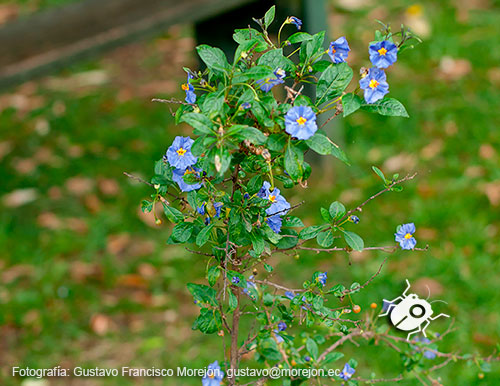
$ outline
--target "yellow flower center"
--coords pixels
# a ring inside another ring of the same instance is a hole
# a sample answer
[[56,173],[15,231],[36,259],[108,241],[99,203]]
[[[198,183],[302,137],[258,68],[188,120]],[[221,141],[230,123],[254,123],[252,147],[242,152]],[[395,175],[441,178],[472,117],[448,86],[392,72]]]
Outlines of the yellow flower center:
[[331,47],[331,52],[332,54],[336,53],[336,51],[334,47]]
[[185,154],[187,150],[186,150],[181,147],[182,148],[180,148],[176,151],[179,156],[184,156],[184,154]]
[[412,234],[408,233],[404,236],[406,238],[404,239],[408,239],[412,238]]
[[194,173],[195,172],[191,169],[186,169],[184,173],[184,175],[186,175]]
[[212,373],[211,372],[209,376],[208,374],[209,378],[214,379],[215,377],[216,376]]
[[296,121],[299,125],[304,125],[307,121],[307,119],[303,117],[299,117]]
[[276,196],[274,195],[270,195],[269,198],[270,201],[273,202],[276,200]]
[[182,84],[181,86],[182,90],[187,91],[189,90],[189,85],[187,84]]
[[387,52],[387,50],[383,47],[379,49],[378,52],[380,55],[385,56],[385,55]]
[[372,88],[376,88],[379,84],[379,82],[374,79],[372,79],[369,84],[369,87]]

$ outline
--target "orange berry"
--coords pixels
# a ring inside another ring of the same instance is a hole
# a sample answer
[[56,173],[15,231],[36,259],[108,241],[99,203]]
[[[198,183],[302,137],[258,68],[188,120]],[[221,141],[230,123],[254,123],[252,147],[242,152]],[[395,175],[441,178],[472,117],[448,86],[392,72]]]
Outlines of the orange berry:
[[358,305],[354,305],[352,308],[353,312],[355,313],[359,313],[361,311],[361,307]]
[[478,377],[479,379],[483,379],[484,377],[484,373],[478,373]]
[[298,365],[297,364],[295,360],[293,358],[291,361],[291,365],[294,366]]
[[373,309],[375,309],[377,306],[377,304],[375,303],[371,303],[370,307]]

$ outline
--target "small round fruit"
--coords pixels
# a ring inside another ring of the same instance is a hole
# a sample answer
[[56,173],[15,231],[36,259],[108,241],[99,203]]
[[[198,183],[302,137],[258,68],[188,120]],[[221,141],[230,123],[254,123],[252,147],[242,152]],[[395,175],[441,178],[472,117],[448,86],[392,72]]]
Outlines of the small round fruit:
[[293,358],[291,361],[291,365],[294,366],[298,365],[297,364],[295,360]]
[[162,223],[161,219],[157,218],[159,219],[156,219],[155,223],[157,224],[155,225],[160,225]]
[[355,313],[359,313],[361,311],[361,307],[358,305],[354,305],[352,308],[353,312]]
[[299,260],[300,256],[299,254],[295,254],[294,257],[294,259]]
[[373,309],[377,308],[377,304],[375,303],[371,303],[370,307]]
[[478,377],[479,379],[483,379],[484,377],[484,373],[478,373]]

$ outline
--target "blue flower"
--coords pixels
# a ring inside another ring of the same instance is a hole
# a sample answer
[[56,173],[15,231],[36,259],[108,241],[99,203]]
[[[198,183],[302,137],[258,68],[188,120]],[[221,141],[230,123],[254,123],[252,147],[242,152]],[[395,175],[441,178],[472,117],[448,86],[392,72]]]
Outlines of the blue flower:
[[217,359],[216,361],[208,365],[206,374],[202,379],[202,386],[220,386],[221,383],[224,377],[224,373],[221,369],[219,365]]
[[223,205],[223,203],[221,202],[215,202],[214,205],[213,205],[216,212],[215,217],[219,218],[221,214],[221,209]]
[[240,279],[240,278],[236,276],[234,276],[231,280],[233,284],[237,285],[238,283],[239,285]]
[[[423,352],[423,356],[428,359],[435,359],[436,357],[436,353],[433,352],[428,350],[426,350]],[[426,345],[432,342],[426,337],[418,337],[414,339],[417,342],[424,343],[422,344]],[[417,346],[413,346],[414,349],[418,348]]]
[[346,363],[341,373],[340,378],[347,381],[348,380],[350,379],[355,372],[355,369],[351,367],[348,363]]
[[395,241],[400,243],[400,247],[405,250],[410,250],[414,248],[417,242],[413,235],[416,230],[414,223],[410,223],[401,225],[395,234]]
[[384,97],[389,91],[389,86],[386,80],[386,75],[383,70],[376,68],[370,68],[368,74],[359,81],[360,86],[364,91],[364,98],[366,102],[370,104],[375,102]]
[[354,223],[354,224],[358,224],[360,221],[359,217],[358,217],[354,215],[350,215],[348,219],[350,221]]
[[290,291],[287,291],[286,290],[285,295],[288,299],[293,300],[295,296],[295,294],[294,293]]
[[327,272],[322,272],[324,273],[320,273],[317,277],[317,280],[323,285],[321,286],[325,286],[326,284],[327,276]]
[[188,103],[193,104],[196,102],[196,95],[194,92],[194,86],[189,82],[193,77],[189,72],[188,74],[187,81],[186,83],[181,85],[181,87],[186,93],[185,101]]
[[249,102],[245,102],[243,103],[238,107],[242,110],[247,110],[251,108],[251,104]]
[[331,58],[334,63],[340,63],[345,62],[348,56],[348,52],[351,50],[345,37],[341,37],[333,42],[331,42],[328,50],[328,54]]
[[308,362],[311,360],[311,357],[307,355],[304,357],[304,359],[307,363]]
[[265,92],[269,91],[276,85],[284,83],[284,77],[286,76],[286,72],[280,68],[276,69],[274,73],[275,78],[270,77],[260,80],[257,81],[256,84],[259,85],[261,90]]
[[296,17],[295,16],[291,16],[287,18],[286,21],[287,24],[293,24],[296,26],[297,30],[300,30],[302,25],[302,21]]
[[369,46],[369,50],[370,60],[375,67],[382,68],[386,68],[388,67],[397,61],[397,55],[398,49],[396,45],[392,42],[387,40],[375,43]]
[[185,170],[188,166],[192,166],[197,162],[197,158],[191,152],[191,147],[194,142],[194,140],[189,137],[185,137],[177,136],[174,140],[172,144],[168,149],[166,153],[167,160],[169,164],[173,167],[177,169]]
[[277,214],[281,215],[285,215],[291,207],[284,197],[280,194],[280,190],[276,187],[271,193],[270,188],[271,186],[269,182],[265,181],[261,189],[257,194],[258,197],[266,199],[271,202],[271,206],[265,210],[267,215],[272,216]]
[[243,293],[244,293],[250,297],[252,298],[252,296],[249,291],[249,289],[256,289],[257,287],[255,283],[251,280],[255,277],[252,274],[247,280],[247,288],[245,288],[243,289]]
[[201,215],[204,215],[205,213],[205,207],[206,203],[204,201],[201,206],[197,208],[197,212]]
[[272,215],[274,216],[267,217],[265,220],[273,232],[279,234],[281,230],[282,224],[282,219],[280,215]]
[[190,174],[195,174],[198,178],[200,175],[201,169],[196,167],[188,167],[185,169],[174,169],[172,176],[173,181],[177,183],[182,192],[187,192],[201,188],[202,184],[201,182],[192,184],[189,184],[184,181],[184,176]]
[[282,331],[286,330],[288,326],[287,325],[284,321],[280,321],[278,324],[278,330],[281,331]]
[[285,124],[286,128],[285,131],[292,136],[297,138],[300,140],[305,140],[313,136],[318,128],[316,122],[316,115],[311,107],[305,106],[294,106],[286,113],[285,118]]

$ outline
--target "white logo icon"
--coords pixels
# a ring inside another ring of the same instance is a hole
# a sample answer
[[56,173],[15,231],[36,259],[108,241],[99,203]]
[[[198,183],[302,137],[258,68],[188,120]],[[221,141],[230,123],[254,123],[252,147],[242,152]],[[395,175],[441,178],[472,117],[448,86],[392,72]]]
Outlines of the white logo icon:
[[[402,295],[390,301],[384,299],[385,302],[389,303],[387,311],[379,316],[380,317],[384,316],[390,313],[390,319],[395,327],[403,331],[411,331],[407,336],[407,341],[409,341],[410,336],[419,332],[422,332],[426,336],[425,329],[429,326],[430,322],[442,316],[446,317],[450,317],[449,315],[442,313],[432,318],[433,311],[430,304],[427,300],[421,299],[415,294],[406,295],[411,286],[408,280],[406,278],[407,287]],[[441,300],[434,300],[434,302],[438,301],[445,302]],[[400,302],[396,304],[397,301],[401,301]]]

